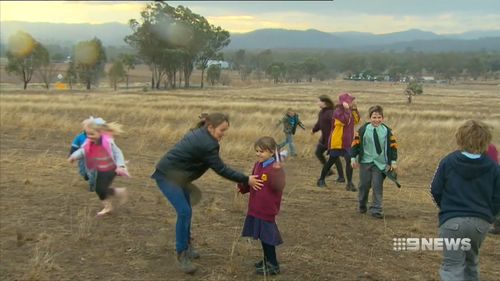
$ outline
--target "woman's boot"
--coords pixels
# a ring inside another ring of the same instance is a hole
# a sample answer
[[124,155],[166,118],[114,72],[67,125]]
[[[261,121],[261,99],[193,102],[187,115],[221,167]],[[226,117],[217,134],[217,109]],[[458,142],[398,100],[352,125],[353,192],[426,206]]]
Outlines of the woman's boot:
[[188,255],[188,251],[186,250],[179,253],[178,252],[177,258],[180,268],[184,273],[188,274],[192,274],[198,269],[192,264],[191,260]]

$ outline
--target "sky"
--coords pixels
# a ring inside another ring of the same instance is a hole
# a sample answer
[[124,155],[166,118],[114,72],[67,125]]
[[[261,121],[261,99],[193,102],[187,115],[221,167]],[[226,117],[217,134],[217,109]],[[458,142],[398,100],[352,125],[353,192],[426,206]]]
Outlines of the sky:
[[[166,1],[173,6],[182,5],[203,16],[212,24],[219,26],[233,33],[240,33],[265,28],[278,28],[302,30],[315,29],[327,32],[339,32],[354,31],[381,34],[414,29],[430,31],[440,34],[459,33],[475,30],[500,30],[500,0],[334,0],[332,1]],[[89,23],[96,24],[110,22],[127,23],[130,18],[139,19],[141,11],[147,2],[135,1],[0,1],[0,21],[16,21],[66,23]]]

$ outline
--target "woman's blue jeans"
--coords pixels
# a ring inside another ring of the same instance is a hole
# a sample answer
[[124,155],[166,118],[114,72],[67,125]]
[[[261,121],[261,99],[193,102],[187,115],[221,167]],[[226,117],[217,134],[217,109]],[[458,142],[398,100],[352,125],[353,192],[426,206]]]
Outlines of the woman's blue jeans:
[[192,214],[192,210],[190,202],[190,196],[187,190],[161,176],[153,177],[155,179],[158,186],[164,195],[172,205],[174,207],[177,214],[176,231],[176,251],[179,253],[186,250],[188,247],[190,239],[190,231]]

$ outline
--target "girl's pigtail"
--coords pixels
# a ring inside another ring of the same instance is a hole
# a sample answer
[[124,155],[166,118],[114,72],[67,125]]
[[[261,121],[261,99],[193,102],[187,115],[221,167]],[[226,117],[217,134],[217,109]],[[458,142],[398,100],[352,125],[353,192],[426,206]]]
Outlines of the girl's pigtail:
[[118,135],[124,133],[123,128],[122,130],[122,125],[118,123],[114,122],[109,122],[111,123],[105,123],[103,127],[104,130],[110,132],[114,135]]

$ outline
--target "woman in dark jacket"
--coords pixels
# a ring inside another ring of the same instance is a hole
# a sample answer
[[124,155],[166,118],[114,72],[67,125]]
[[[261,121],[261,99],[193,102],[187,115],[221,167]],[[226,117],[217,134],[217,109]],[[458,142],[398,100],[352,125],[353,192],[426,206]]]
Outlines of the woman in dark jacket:
[[152,177],[162,192],[175,209],[177,214],[176,233],[176,248],[181,269],[186,273],[194,273],[196,267],[191,263],[191,259],[200,257],[190,244],[190,231],[192,212],[189,187],[192,186],[191,182],[199,178],[210,168],[223,177],[238,183],[245,183],[257,190],[261,188],[263,182],[252,175],[247,176],[232,169],[223,162],[219,155],[219,143],[229,126],[229,121],[227,115],[220,113],[214,113],[207,116],[204,121],[199,123],[199,128],[190,131],[169,151],[161,158]]
[[[333,128],[332,126],[333,120],[334,104],[330,98],[326,95],[322,95],[318,97],[318,105],[321,109],[318,115],[318,119],[312,130],[312,134],[316,133],[317,131],[321,131],[321,136],[317,145],[315,153],[316,156],[323,166],[324,166],[326,162],[325,153],[328,149],[328,143],[331,132]],[[336,161],[335,164],[338,169],[342,169],[342,164],[340,161]],[[331,169],[328,173],[328,176],[333,175],[333,171]]]

